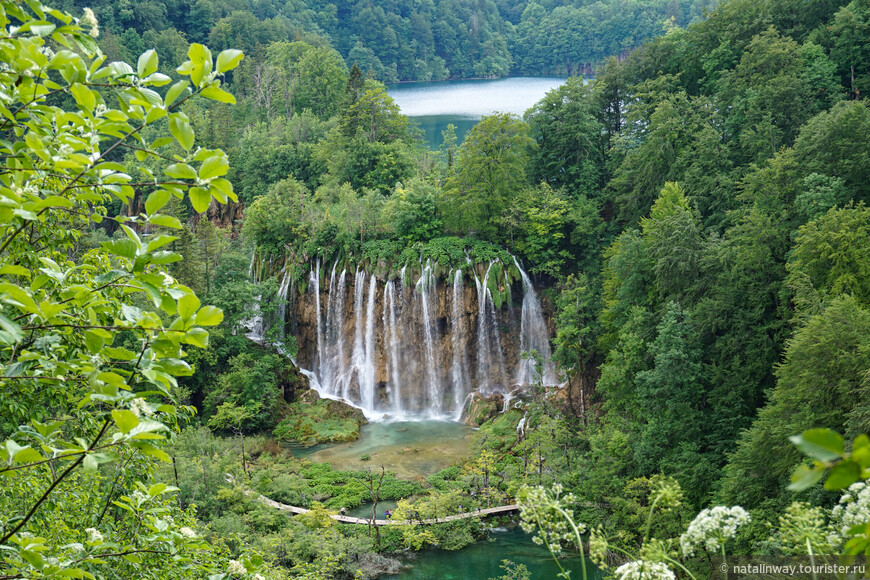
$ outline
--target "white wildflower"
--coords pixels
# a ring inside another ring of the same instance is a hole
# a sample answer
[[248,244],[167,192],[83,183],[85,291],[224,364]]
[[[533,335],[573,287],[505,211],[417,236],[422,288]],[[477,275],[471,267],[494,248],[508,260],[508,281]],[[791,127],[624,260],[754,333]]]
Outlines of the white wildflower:
[[253,580],[265,580],[265,579],[262,575],[258,574],[255,574],[252,579]]
[[840,532],[844,537],[848,537],[848,533],[851,528],[855,526],[870,523],[870,486],[863,482],[859,482],[851,485],[841,497],[838,505],[833,508],[832,513],[834,524],[838,527]]
[[136,398],[131,401],[130,410],[132,412],[138,417],[141,417],[143,414],[147,416],[152,416],[154,413],[149,404],[142,398]]
[[197,537],[197,536],[196,532],[191,528],[186,526],[180,528],[179,533],[184,536],[189,538],[193,538]]
[[739,526],[750,522],[750,516],[741,506],[735,506],[730,508],[722,506],[717,506],[711,509],[703,509],[690,524],[687,530],[680,538],[680,542],[683,553],[687,557],[693,555],[697,546],[703,546],[709,551],[718,551],[726,541],[734,537]]
[[83,15],[81,19],[81,23],[90,27],[89,35],[96,39],[99,35],[99,25],[94,13],[91,8],[87,7],[83,9]]
[[626,563],[620,566],[615,570],[617,580],[676,580],[675,574],[664,563],[639,560]]
[[532,539],[537,545],[545,545],[552,553],[559,553],[562,549],[562,542],[577,542],[574,526],[580,534],[585,533],[585,525],[581,523],[575,523],[574,515],[570,507],[577,499],[571,494],[560,497],[563,490],[561,484],[554,484],[552,494],[542,487],[523,487],[518,494],[522,529],[528,533],[538,532]]
[[84,531],[88,534],[88,542],[93,544],[94,543],[100,543],[104,541],[102,534],[94,528],[88,528]]
[[242,565],[239,561],[235,560],[230,560],[228,564],[228,573],[232,575],[235,574],[242,575],[247,574],[247,570],[244,565]]

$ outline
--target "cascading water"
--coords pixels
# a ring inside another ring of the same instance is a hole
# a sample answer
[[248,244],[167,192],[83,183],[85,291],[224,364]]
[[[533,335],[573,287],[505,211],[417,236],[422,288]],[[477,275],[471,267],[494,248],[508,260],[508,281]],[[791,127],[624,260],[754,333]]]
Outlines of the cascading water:
[[[469,266],[451,271],[445,284],[439,284],[434,263],[421,263],[419,278],[403,267],[397,279],[380,281],[360,266],[352,276],[336,260],[330,271],[321,271],[321,260],[315,260],[308,278],[308,292],[293,303],[296,310],[294,324],[298,329],[299,360],[312,385],[323,397],[343,399],[362,409],[370,420],[385,418],[418,419],[430,418],[458,420],[475,394],[500,394],[507,409],[526,385],[538,382],[534,361],[524,360],[520,353],[535,349],[543,359],[543,384],[557,384],[552,364],[546,324],[538,298],[528,274],[514,261],[523,285],[522,314],[517,318],[510,302],[511,280],[517,280],[516,271],[511,275],[498,259],[487,263],[481,279],[469,259]],[[282,272],[278,318],[285,318],[290,285],[289,266]],[[465,272],[474,280],[477,295],[465,285]],[[516,385],[504,369],[516,367]],[[499,309],[495,307],[494,292],[500,292]],[[493,278],[499,263],[498,279]]]
[[374,308],[377,285],[377,278],[373,275],[370,279],[366,312],[366,325],[363,366],[360,372],[360,392],[362,407],[368,409],[374,409],[375,393],[375,363],[374,359],[375,351],[375,340],[374,336],[375,320]]
[[309,286],[313,285],[315,300],[316,332],[317,332],[317,347],[318,359],[315,363],[319,364],[320,360],[320,354],[324,352],[324,338],[322,324],[320,292],[320,260],[318,257],[315,268],[310,279],[313,277]]
[[391,411],[396,416],[402,416],[403,412],[401,381],[401,371],[399,365],[399,356],[398,349],[399,341],[396,315],[395,281],[388,281],[385,285],[384,293],[385,299],[383,316],[384,322],[384,344],[389,345],[388,374],[389,378],[388,389],[388,395],[391,400]]
[[284,325],[286,318],[287,296],[291,280],[290,269],[285,266],[282,272],[282,280],[278,290],[277,301],[278,299],[276,321],[278,325],[279,332],[279,336],[283,338],[284,334]]
[[540,376],[536,369],[536,363],[534,359],[521,357],[518,363],[516,377],[516,384],[530,384],[540,381],[546,385],[552,385],[557,383],[555,370],[551,357],[548,331],[534,287],[528,275],[514,257],[514,262],[519,270],[522,280],[524,292],[522,307],[520,337],[520,353],[536,351],[541,358],[543,367]]
[[457,269],[454,274],[450,324],[452,356],[451,381],[451,387],[453,391],[454,409],[462,407],[466,396],[467,374],[465,360],[464,344],[466,343],[462,321],[462,299],[464,292],[464,286],[462,282],[462,269]]
[[363,324],[363,311],[364,285],[366,275],[364,271],[357,270],[354,279],[354,314],[355,318],[354,331],[354,345],[352,355],[351,367],[342,373],[342,397],[350,399],[349,390],[354,378],[361,388],[362,392],[362,379],[361,372],[364,365]]
[[428,401],[431,410],[437,415],[442,411],[443,405],[441,384],[439,379],[437,353],[435,345],[437,331],[432,313],[432,298],[436,290],[436,281],[429,261],[427,261],[415,288],[419,294],[422,314],[422,323],[423,340],[425,348],[425,359]]

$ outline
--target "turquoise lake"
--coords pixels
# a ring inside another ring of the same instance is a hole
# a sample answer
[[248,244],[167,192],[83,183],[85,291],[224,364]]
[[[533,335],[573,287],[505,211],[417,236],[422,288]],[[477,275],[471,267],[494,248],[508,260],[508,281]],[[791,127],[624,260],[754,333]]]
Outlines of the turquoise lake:
[[[525,533],[518,527],[498,528],[489,532],[489,540],[482,541],[457,551],[449,551],[433,549],[420,552],[414,559],[408,562],[413,567],[397,575],[382,576],[383,579],[402,580],[487,580],[491,578],[497,578],[505,573],[500,567],[503,560],[525,565],[531,573],[532,580],[555,580],[560,570],[547,549],[532,542],[531,536]],[[581,562],[579,555],[561,559],[560,564],[566,570],[571,572],[571,579],[582,579]],[[604,576],[588,559],[586,563],[588,580],[598,580]]]
[[566,79],[558,77],[515,77],[491,80],[474,80],[395,84],[388,86],[388,91],[400,108],[403,114],[409,117],[421,127],[431,148],[437,150],[443,142],[441,132],[451,123],[456,126],[458,142],[462,141],[466,132],[484,116],[498,112],[514,114],[520,116],[552,90],[564,83]]
[[[477,436],[474,429],[455,422],[426,421],[422,422],[382,422],[363,425],[358,441],[292,450],[295,456],[330,464],[336,469],[362,470],[383,465],[401,477],[411,479],[428,476],[472,454]],[[531,573],[532,580],[554,580],[560,570],[547,549],[534,543],[531,536],[515,525],[490,529],[486,539],[456,551],[433,549],[424,550],[403,561],[409,566],[400,574],[379,577],[384,580],[488,580],[505,574],[500,567],[502,559],[525,565]],[[564,568],[571,571],[571,579],[582,579],[580,557],[576,555],[559,561]],[[348,509],[348,515],[365,518],[371,517],[371,503]],[[395,509],[396,501],[383,501],[378,503],[377,516],[383,518],[385,509]],[[592,562],[586,561],[589,580],[597,580],[603,577]]]

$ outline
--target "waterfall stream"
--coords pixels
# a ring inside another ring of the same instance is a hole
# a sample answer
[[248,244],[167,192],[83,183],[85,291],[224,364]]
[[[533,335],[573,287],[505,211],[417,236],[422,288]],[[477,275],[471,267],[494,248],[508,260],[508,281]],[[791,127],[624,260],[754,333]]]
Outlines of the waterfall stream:
[[[477,272],[470,260],[466,266],[441,274],[430,260],[420,264],[419,277],[404,267],[396,280],[381,280],[361,267],[351,275],[336,261],[328,271],[319,259],[311,263],[306,294],[289,303],[290,267],[281,270],[277,323],[288,319],[288,304],[295,305],[294,326],[297,335],[298,361],[313,387],[324,397],[344,400],[362,409],[370,420],[391,419],[425,419],[458,420],[476,392],[486,396],[500,393],[505,407],[529,384],[555,385],[558,379],[550,356],[549,335],[539,299],[530,278],[515,259],[522,283],[522,309],[519,318],[510,299],[510,278],[503,263],[493,259]],[[521,353],[537,350],[543,367],[539,378],[534,361],[523,357]],[[250,333],[262,340],[264,322],[257,316]]]

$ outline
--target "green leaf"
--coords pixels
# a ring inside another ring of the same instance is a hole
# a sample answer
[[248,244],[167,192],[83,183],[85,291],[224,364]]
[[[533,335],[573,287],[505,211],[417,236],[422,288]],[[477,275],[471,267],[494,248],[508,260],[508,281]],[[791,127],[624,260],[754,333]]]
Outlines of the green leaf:
[[109,242],[102,242],[103,248],[110,253],[113,254],[130,259],[134,259],[138,249],[137,245],[132,240],[126,239],[120,239]]
[[85,330],[84,335],[85,343],[88,349],[92,353],[100,353],[104,346],[105,342],[103,338],[96,333],[90,330]]
[[199,299],[192,293],[187,293],[178,300],[178,312],[182,319],[187,320],[192,318],[200,307],[201,303]]
[[195,65],[206,64],[211,64],[211,54],[208,48],[201,44],[197,43],[190,44],[188,51],[188,57]]
[[188,151],[192,148],[194,141],[194,133],[193,129],[185,116],[180,113],[176,113],[170,116],[169,123],[170,132],[173,136],[184,149]]
[[215,326],[219,324],[223,321],[223,313],[221,309],[213,306],[203,306],[197,313],[195,319],[195,324],[198,326]]
[[162,247],[178,239],[176,236],[163,235],[159,235],[149,239],[147,247],[147,252],[153,252]]
[[208,343],[209,334],[204,328],[194,327],[189,330],[185,333],[184,342],[202,348],[208,348]]
[[185,163],[176,163],[168,166],[164,169],[164,173],[168,176],[173,178],[188,179],[197,179],[197,174],[194,168]]
[[199,177],[204,180],[225,175],[229,168],[229,163],[227,157],[223,155],[216,154],[205,159],[200,168]]
[[75,83],[70,87],[70,91],[79,106],[91,113],[93,112],[96,106],[96,98],[93,92],[85,86],[79,83]]
[[141,54],[138,60],[137,69],[138,76],[141,78],[147,77],[156,71],[158,67],[158,56],[155,50],[151,49]]
[[845,488],[860,480],[861,471],[860,466],[854,461],[848,459],[838,463],[832,468],[824,485],[825,489],[832,490],[839,490]]
[[134,352],[127,349],[115,347],[105,347],[102,352],[108,357],[112,359],[126,361],[130,361],[134,360],[138,356]]
[[31,550],[23,549],[19,553],[21,557],[37,570],[42,570],[45,566],[45,561],[42,555],[37,552]]
[[43,455],[37,450],[29,446],[26,446],[15,454],[13,458],[14,462],[21,464],[39,461],[44,459]]
[[25,290],[15,284],[7,283],[0,283],[0,300],[7,303],[17,306],[28,313],[38,313],[38,308],[35,302]]
[[28,269],[21,266],[15,265],[4,265],[0,270],[0,274],[22,276],[27,278],[31,278],[31,273]]
[[233,95],[214,85],[210,85],[201,91],[201,94],[206,98],[220,102],[231,104],[236,104],[236,100]]
[[811,487],[821,480],[825,472],[824,468],[820,466],[816,466],[811,468],[806,465],[800,465],[791,476],[791,482],[787,489],[794,491],[802,491]]
[[799,435],[790,437],[791,442],[796,446],[805,454],[820,461],[833,461],[843,456],[844,452],[844,442],[842,436],[832,430],[823,428],[808,430]]
[[159,189],[152,192],[148,197],[145,203],[146,214],[151,215],[163,208],[169,200],[171,195],[169,192],[163,189]]
[[144,441],[132,441],[131,445],[146,454],[157,458],[165,462],[171,462],[171,458],[167,453],[151,444]]
[[115,423],[118,428],[122,433],[127,434],[133,429],[139,425],[139,419],[135,414],[128,410],[116,410],[118,409],[112,411],[112,416]]
[[164,101],[166,106],[170,105],[184,93],[190,85],[189,81],[185,80],[181,80],[172,85],[166,94],[165,101]]
[[149,419],[142,418],[139,422],[128,434],[134,439],[152,439],[154,438],[147,435],[160,431],[168,430],[168,427],[162,423]]
[[236,68],[245,55],[240,50],[232,49],[221,51],[218,56],[216,62],[216,71],[220,73],[226,72],[235,68]]
[[94,456],[90,454],[86,454],[83,461],[83,467],[85,471],[90,472],[95,472],[97,469],[99,464]]
[[155,215],[149,217],[148,220],[152,225],[165,227],[173,229],[181,229],[182,226],[180,221],[176,218],[172,216],[166,215]]
[[200,187],[193,187],[189,192],[190,201],[194,209],[197,213],[202,213],[207,210],[211,202],[212,197],[208,190]]

